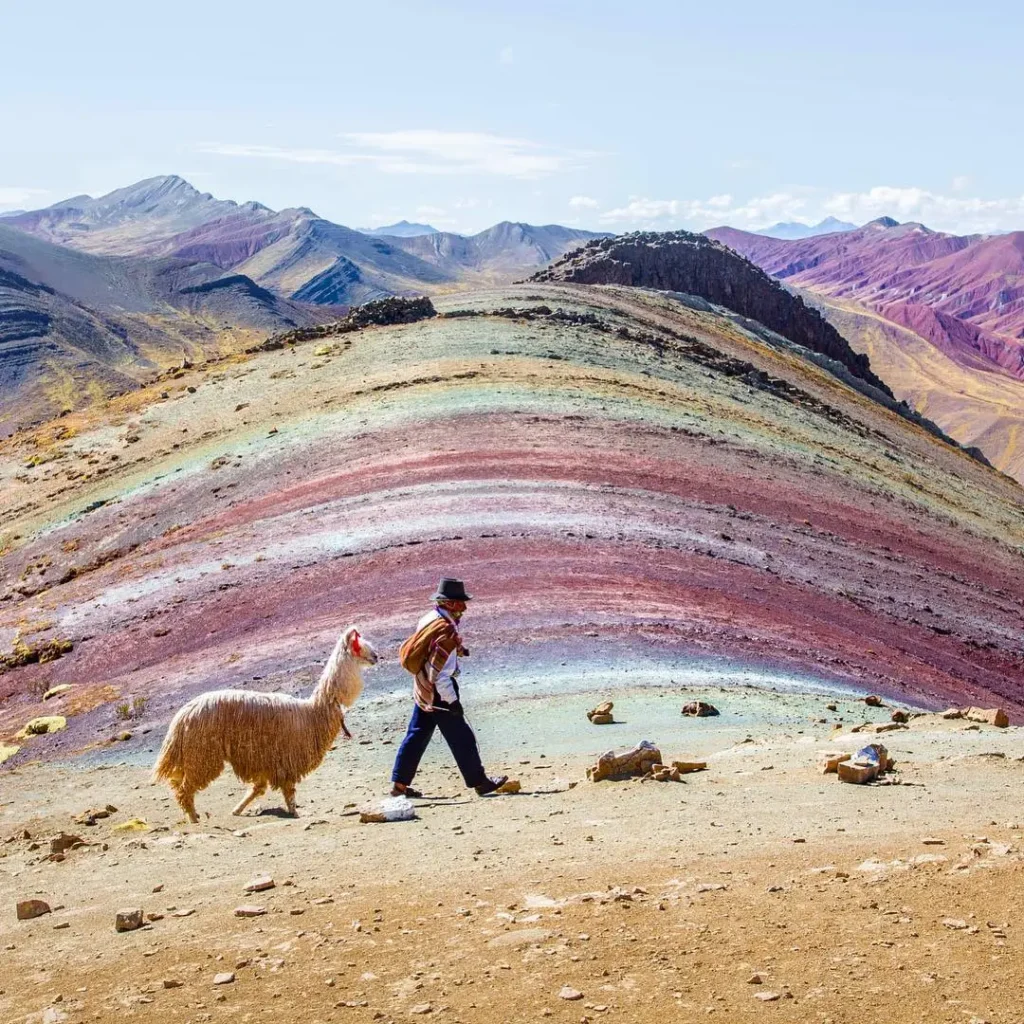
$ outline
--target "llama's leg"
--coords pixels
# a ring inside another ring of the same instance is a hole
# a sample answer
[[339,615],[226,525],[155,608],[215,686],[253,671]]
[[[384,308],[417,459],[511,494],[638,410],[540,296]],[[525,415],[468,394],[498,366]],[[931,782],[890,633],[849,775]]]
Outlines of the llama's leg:
[[195,808],[194,799],[196,790],[188,785],[184,780],[175,787],[175,794],[179,805],[186,814],[192,823],[199,823],[199,818]]
[[296,794],[296,784],[293,782],[286,782],[281,785],[281,791],[286,803],[288,813],[293,817],[297,817],[297,811],[295,798]]
[[253,800],[261,796],[265,793],[267,786],[266,781],[260,781],[253,784],[248,794],[232,811],[232,815],[241,815]]

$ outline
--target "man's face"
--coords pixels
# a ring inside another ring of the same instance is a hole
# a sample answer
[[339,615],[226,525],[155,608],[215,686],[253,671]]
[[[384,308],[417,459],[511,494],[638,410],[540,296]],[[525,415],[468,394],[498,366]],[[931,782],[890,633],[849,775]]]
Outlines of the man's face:
[[448,600],[447,599],[439,603],[458,622],[466,610],[467,606],[466,602],[462,601]]

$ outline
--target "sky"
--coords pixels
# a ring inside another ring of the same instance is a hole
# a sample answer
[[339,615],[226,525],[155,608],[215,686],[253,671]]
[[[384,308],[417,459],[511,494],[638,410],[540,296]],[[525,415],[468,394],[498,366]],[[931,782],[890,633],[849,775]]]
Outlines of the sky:
[[814,223],[828,215],[860,224],[883,214],[958,233],[1024,229],[1024,138],[1020,94],[1024,6],[1013,0],[858,0],[692,3],[688,0],[404,2],[178,0],[174,5],[109,2],[0,2],[3,42],[0,81],[0,211],[37,208],[79,193],[98,195],[150,176],[175,173],[220,198],[255,199],[276,209],[302,205],[349,227],[377,226],[403,218],[469,234],[504,219],[615,231],[732,226],[755,230],[784,220]]

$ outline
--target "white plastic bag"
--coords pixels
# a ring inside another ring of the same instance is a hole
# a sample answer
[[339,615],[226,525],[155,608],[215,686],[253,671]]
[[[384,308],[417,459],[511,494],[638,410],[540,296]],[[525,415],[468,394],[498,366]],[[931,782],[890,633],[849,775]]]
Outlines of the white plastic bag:
[[379,823],[412,820],[416,818],[415,806],[406,796],[402,795],[370,802],[364,805],[359,809],[360,821],[364,823]]

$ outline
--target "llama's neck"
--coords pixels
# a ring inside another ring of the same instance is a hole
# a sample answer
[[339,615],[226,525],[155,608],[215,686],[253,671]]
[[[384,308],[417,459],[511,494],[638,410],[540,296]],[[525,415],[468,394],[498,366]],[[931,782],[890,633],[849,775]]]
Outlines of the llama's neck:
[[315,704],[339,704],[349,707],[354,703],[362,688],[362,680],[360,664],[346,649],[344,636],[338,641],[311,696],[311,701]]

